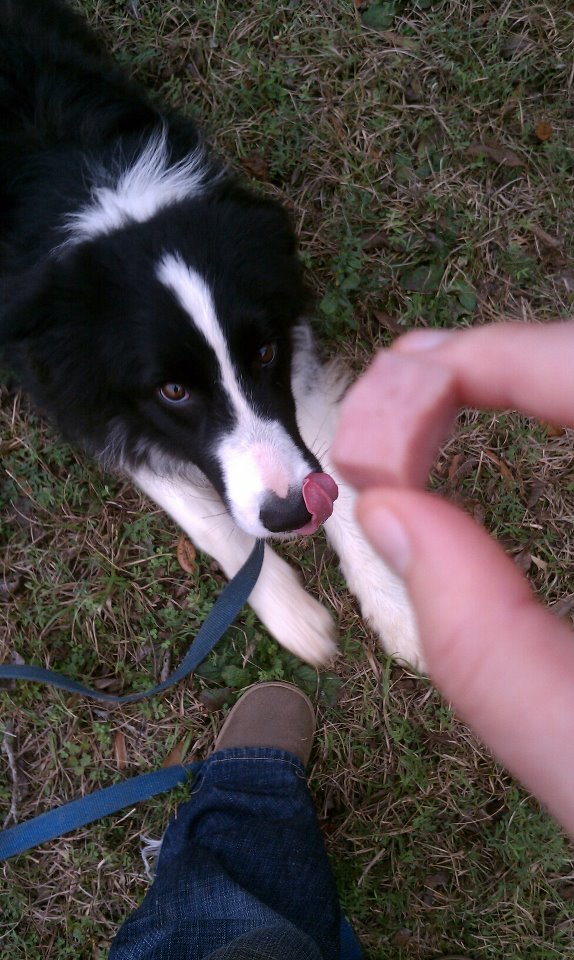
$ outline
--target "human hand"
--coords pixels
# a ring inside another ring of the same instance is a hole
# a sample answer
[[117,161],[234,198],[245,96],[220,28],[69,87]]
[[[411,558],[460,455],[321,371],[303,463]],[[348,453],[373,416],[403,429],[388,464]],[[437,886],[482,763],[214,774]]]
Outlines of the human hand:
[[[372,396],[374,402],[383,389],[380,377],[384,372],[375,361],[344,401],[339,432],[332,453],[342,475],[362,490],[357,503],[357,518],[373,547],[404,580],[415,609],[424,652],[433,682],[512,773],[522,780],[574,836],[574,632],[538,603],[514,564],[473,520],[440,498],[416,488],[421,482],[421,464],[416,456],[399,464],[395,446],[385,452],[385,433],[393,437],[393,402],[369,418],[365,413],[365,397]],[[452,419],[452,411],[461,406],[515,410],[574,427],[574,322],[542,326],[505,323],[458,332],[414,332],[397,340],[390,352],[396,360],[403,358],[412,377],[412,360],[421,364],[421,375],[432,366],[431,379],[442,382],[442,397],[428,423],[428,434],[436,445]],[[372,448],[381,458],[381,485],[373,470]],[[421,449],[424,470],[428,467],[428,449]],[[408,408],[399,413],[408,429]],[[419,415],[413,398],[411,419]]]

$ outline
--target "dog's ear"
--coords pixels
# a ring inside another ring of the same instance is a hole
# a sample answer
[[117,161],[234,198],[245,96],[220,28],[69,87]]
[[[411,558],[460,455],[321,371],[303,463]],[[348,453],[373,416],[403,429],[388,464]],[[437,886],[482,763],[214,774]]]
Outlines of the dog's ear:
[[0,346],[21,341],[45,328],[50,322],[50,292],[53,282],[53,269],[51,265],[42,264],[41,266],[35,266],[29,270],[13,285],[5,292],[0,310]]

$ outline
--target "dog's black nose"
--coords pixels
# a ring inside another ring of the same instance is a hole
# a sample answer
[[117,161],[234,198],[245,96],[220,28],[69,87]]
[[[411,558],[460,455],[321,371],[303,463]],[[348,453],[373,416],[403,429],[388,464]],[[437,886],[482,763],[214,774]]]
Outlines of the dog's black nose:
[[264,527],[271,533],[277,533],[295,531],[305,526],[312,518],[306,506],[300,489],[292,489],[284,499],[273,493],[268,494],[260,511],[260,520]]

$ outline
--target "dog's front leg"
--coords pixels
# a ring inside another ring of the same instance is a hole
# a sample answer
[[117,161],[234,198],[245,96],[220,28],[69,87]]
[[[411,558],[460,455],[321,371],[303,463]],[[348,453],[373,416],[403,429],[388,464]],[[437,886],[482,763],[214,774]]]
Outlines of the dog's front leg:
[[375,553],[362,534],[354,517],[355,494],[339,478],[327,459],[326,468],[334,477],[339,486],[339,496],[333,514],[324,524],[328,541],[339,556],[341,569],[350,591],[357,597],[363,616],[377,634],[385,651],[410,664],[424,672],[425,666],[421,651],[415,618],[403,584],[389,569]]
[[[279,643],[299,657],[314,665],[325,663],[335,652],[334,625],[327,611],[304,590],[294,570],[266,544],[262,570],[258,581],[248,600],[263,623]],[[229,579],[235,575],[247,558],[254,545],[254,538],[242,531],[236,526],[213,487],[197,485],[185,480],[158,477],[143,467],[131,472],[131,478],[145,493],[178,523],[200,551],[205,552],[215,559]]]
[[336,431],[341,397],[347,385],[347,374],[338,364],[315,367],[314,375],[295,383],[298,423],[303,440],[319,459],[324,470],[333,476],[339,487],[339,495],[330,518],[325,523],[325,531],[330,544],[339,556],[341,568],[349,589],[358,599],[362,614],[378,635],[384,650],[424,671],[424,667],[414,615],[403,584],[374,552],[363,535],[355,519],[355,492],[340,479],[330,460],[330,448]]

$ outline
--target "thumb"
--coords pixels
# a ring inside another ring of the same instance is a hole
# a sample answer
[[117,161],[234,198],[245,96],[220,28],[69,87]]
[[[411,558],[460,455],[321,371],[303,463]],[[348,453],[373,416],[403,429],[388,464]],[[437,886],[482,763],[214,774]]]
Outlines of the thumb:
[[536,602],[527,584],[513,564],[485,532],[468,517],[441,499],[424,492],[376,489],[360,495],[357,505],[358,519],[372,546],[404,580],[415,609],[423,648],[433,682],[512,773],[522,780],[574,836],[574,633]]

